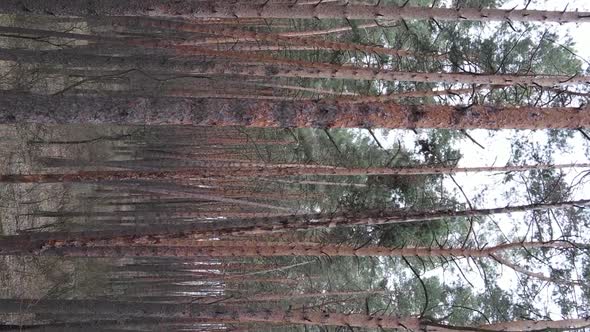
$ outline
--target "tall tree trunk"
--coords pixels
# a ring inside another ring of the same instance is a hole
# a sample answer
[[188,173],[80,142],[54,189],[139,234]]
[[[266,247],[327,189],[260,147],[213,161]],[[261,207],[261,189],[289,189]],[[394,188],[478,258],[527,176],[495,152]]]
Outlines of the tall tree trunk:
[[207,319],[211,322],[219,322],[230,321],[244,323],[256,322],[277,323],[291,323],[308,325],[341,326],[377,328],[398,328],[402,327],[418,329],[422,326],[418,318],[400,319],[392,316],[328,313],[303,309],[295,309],[288,311],[279,311],[242,308],[226,308],[218,305],[196,304],[121,302],[93,300],[12,300],[0,299],[0,313],[24,312],[31,313],[66,314],[72,314],[91,315],[96,314],[107,315],[113,318],[184,318]]
[[381,5],[358,5],[318,2],[314,4],[299,5],[268,2],[237,2],[217,1],[185,2],[172,2],[164,0],[129,0],[124,2],[113,0],[90,0],[82,2],[73,2],[69,0],[3,0],[0,4],[0,13],[27,15],[33,14],[63,16],[148,16],[198,18],[265,18],[312,19],[366,19],[370,20],[429,19],[457,21],[465,20],[482,21],[514,21],[565,22],[590,22],[590,12],[551,11],[475,8],[438,8],[409,6]]
[[174,240],[165,240],[153,246],[129,246],[127,242],[120,245],[115,241],[103,241],[85,242],[80,246],[46,247],[37,254],[42,255],[65,257],[208,257],[273,257],[296,256],[361,257],[406,257],[410,256],[425,257],[457,257],[490,258],[515,271],[541,280],[561,284],[584,285],[584,281],[576,280],[568,280],[547,276],[542,273],[531,271],[520,266],[503,257],[502,252],[512,249],[522,248],[527,250],[533,248],[578,248],[573,243],[561,241],[539,242],[521,242],[504,244],[482,249],[459,248],[413,247],[397,248],[370,246],[360,248],[344,245],[335,245],[315,243],[299,243],[220,241]]
[[[129,57],[116,56],[112,58],[94,55],[81,56],[73,52],[49,51],[40,53],[18,50],[0,50],[0,58],[13,61],[30,63],[77,64],[86,67],[94,64],[105,65],[109,68],[132,71],[141,68],[175,69],[175,72],[164,72],[164,74],[181,76],[192,75],[232,75],[266,77],[292,77],[367,80],[402,81],[433,83],[459,83],[497,86],[528,85],[550,87],[561,85],[585,84],[590,82],[589,76],[533,75],[507,75],[452,73],[403,72],[372,68],[336,65],[332,64],[288,59],[281,59],[271,56],[232,51],[227,51],[174,44],[167,40],[123,39],[110,38],[109,42],[146,48],[168,50],[176,55],[175,60],[159,55],[154,55],[158,61],[146,59],[144,63],[138,62],[142,57],[135,56]],[[260,65],[218,64],[205,61],[207,59],[236,59],[245,63],[260,62]],[[195,62],[195,57],[200,57],[205,62],[201,63]],[[83,39],[85,35],[66,33]],[[178,95],[185,96],[186,92]]]
[[180,125],[213,126],[277,127],[288,128],[300,127],[327,128],[339,127],[358,128],[432,128],[465,129],[479,128],[494,129],[510,128],[515,129],[568,128],[590,127],[590,108],[564,108],[514,107],[485,106],[477,105],[467,107],[436,105],[404,105],[393,103],[352,103],[333,100],[305,101],[274,101],[235,99],[215,99],[160,97],[71,95],[49,96],[2,92],[0,96],[0,124],[31,123],[56,124],[84,124],[88,123],[105,124],[154,125],[173,124]]
[[[352,25],[344,26],[319,30],[296,31],[286,32],[279,33],[284,36],[301,37],[307,37],[338,33],[352,31],[353,29]],[[362,24],[357,27],[357,29],[364,29],[378,27],[383,26],[387,26],[387,23],[381,23],[376,22],[372,23]]]
[[[279,33],[269,33],[245,30],[236,28],[212,26],[204,26],[176,21],[151,19],[147,20],[142,18],[123,17],[110,19],[114,24],[133,25],[178,31],[193,32],[230,37],[234,38],[234,42],[253,41],[284,42],[289,44],[298,45],[321,49],[325,49],[383,54],[398,56],[415,56],[413,52],[405,50],[400,50],[382,47],[317,39],[293,36]],[[190,40],[182,43],[190,44]]]
[[243,242],[237,241],[211,241],[197,242],[193,240],[181,241],[180,245],[174,244],[179,241],[172,240],[172,246],[168,245],[165,239],[163,243],[150,246],[130,246],[126,244],[117,245],[116,241],[99,241],[85,242],[80,246],[47,247],[39,254],[48,255],[82,257],[217,257],[270,257],[293,256],[319,256],[326,255],[332,257],[378,257],[382,256],[391,257],[413,256],[420,257],[492,257],[510,249],[525,248],[576,248],[573,244],[559,241],[547,242],[533,242],[513,243],[481,249],[459,248],[413,247],[396,248],[373,246],[358,248],[353,246],[312,243]]
[[166,49],[182,57],[207,55],[213,57],[223,57],[236,59],[246,63],[255,61],[269,65],[265,76],[271,76],[274,72],[277,76],[292,77],[326,78],[366,80],[403,81],[434,83],[453,83],[480,84],[497,86],[510,85],[519,85],[552,86],[566,84],[570,85],[577,84],[590,84],[590,77],[586,76],[540,75],[504,75],[477,73],[457,73],[403,72],[362,67],[337,65],[328,63],[312,62],[297,60],[276,58],[272,56],[247,53],[235,51],[219,50],[182,45],[177,45],[166,40],[146,40],[126,40],[130,44],[151,49]]
[[31,64],[63,66],[70,68],[107,69],[123,71],[132,69],[156,72],[175,72],[180,73],[185,72],[202,72],[207,65],[212,65],[206,61],[210,59],[206,56],[186,58],[182,60],[175,59],[171,59],[167,56],[158,56],[154,55],[146,56],[110,56],[91,54],[79,49],[38,51],[0,48],[0,60]]
[[[74,182],[89,182],[135,180],[180,179],[193,178],[207,178],[213,176],[243,176],[248,177],[265,176],[287,176],[320,175],[343,176],[368,175],[427,175],[486,172],[512,172],[534,170],[545,170],[571,168],[585,168],[590,167],[590,163],[548,164],[496,166],[466,167],[426,166],[391,168],[370,167],[366,168],[352,168],[297,164],[269,164],[225,161],[195,161],[190,169],[151,171],[84,171],[69,173],[15,174],[0,174],[0,183],[51,183]],[[279,180],[267,179],[265,180],[295,184],[307,184],[353,186],[367,186],[357,184],[321,182],[315,181]],[[206,190],[200,197],[196,191],[195,198],[210,198]],[[209,190],[209,194],[224,194]],[[231,190],[227,189],[225,194],[231,194]]]
[[0,299],[0,313],[18,313],[22,312],[52,314],[106,315],[112,318],[132,318],[205,319],[211,322],[221,322],[228,321],[242,323],[258,322],[283,324],[288,323],[307,325],[338,326],[383,329],[401,329],[418,330],[430,332],[446,332],[455,331],[475,332],[484,330],[497,331],[536,331],[549,328],[562,329],[582,328],[589,324],[589,319],[570,319],[554,321],[515,321],[484,325],[471,329],[467,327],[457,327],[425,321],[415,317],[405,317],[399,318],[393,315],[347,314],[330,313],[325,311],[312,311],[304,307],[285,311],[267,309],[263,310],[251,308],[228,308],[218,305],[196,304],[124,302],[93,300],[22,300]]
[[[274,293],[268,294],[260,294],[239,296],[231,298],[232,299],[223,300],[223,303],[247,303],[254,302],[277,301],[291,301],[295,299],[307,299],[331,297],[346,297],[367,296],[377,294],[384,294],[387,292],[383,290],[367,290],[363,291],[338,291],[314,293],[300,293],[278,294]],[[209,298],[205,298],[198,300],[202,303],[213,303],[219,301],[220,297],[211,297]]]
[[72,245],[77,246],[97,240],[119,239],[129,244],[152,244],[158,241],[153,236],[183,235],[212,233],[223,234],[260,234],[290,230],[304,230],[345,226],[391,224],[434,220],[447,218],[487,216],[494,214],[519,212],[589,205],[590,200],[581,200],[556,203],[547,203],[474,210],[463,210],[457,211],[449,210],[421,211],[373,210],[357,212],[345,212],[328,215],[318,214],[294,215],[275,217],[229,220],[218,220],[214,223],[170,224],[136,225],[138,226],[109,230],[74,232],[47,232],[31,233],[0,237],[0,255],[8,255],[15,254],[19,255],[38,254],[45,249]]

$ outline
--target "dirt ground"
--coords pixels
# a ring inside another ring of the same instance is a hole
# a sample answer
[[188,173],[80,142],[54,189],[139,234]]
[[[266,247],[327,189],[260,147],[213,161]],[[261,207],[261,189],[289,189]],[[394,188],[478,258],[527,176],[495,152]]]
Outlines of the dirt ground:
[[[19,174],[57,171],[55,167],[47,167],[47,159],[56,158],[75,162],[76,167],[60,167],[59,170],[65,171],[98,161],[115,158],[111,148],[116,142],[99,138],[124,132],[122,128],[70,127],[28,125],[26,126],[0,126],[0,171],[4,174]],[[32,213],[40,211],[90,211],[95,207],[84,197],[93,193],[96,187],[86,184],[0,184],[0,234],[9,235],[29,231],[67,229],[74,223],[79,223],[84,221],[64,218],[32,216]],[[86,281],[100,275],[99,265],[81,261],[46,258],[6,256],[0,258],[0,298],[31,298],[83,296],[89,286]],[[74,144],[63,144],[63,142],[74,142]],[[89,273],[96,274],[89,277]]]

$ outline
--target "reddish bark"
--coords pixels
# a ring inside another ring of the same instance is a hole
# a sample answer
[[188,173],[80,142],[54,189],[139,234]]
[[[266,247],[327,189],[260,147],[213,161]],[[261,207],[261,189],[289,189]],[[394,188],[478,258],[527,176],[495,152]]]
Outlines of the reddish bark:
[[285,311],[273,310],[258,310],[251,308],[227,308],[219,305],[201,304],[122,302],[91,300],[10,300],[0,299],[0,313],[21,312],[22,308],[27,308],[28,313],[69,314],[94,315],[99,314],[114,318],[125,317],[155,317],[178,318],[209,319],[213,322],[235,321],[241,323],[256,322],[277,323],[281,324],[290,323],[310,325],[364,327],[371,328],[407,328],[418,329],[425,327],[418,318],[405,318],[401,319],[394,316],[385,315],[343,314],[297,309]]
[[404,105],[393,103],[353,103],[334,100],[304,101],[273,101],[238,99],[216,99],[157,97],[67,95],[59,96],[48,96],[0,92],[0,124],[29,123],[82,124],[87,123],[145,125],[180,124],[184,125],[209,126],[280,127],[284,128],[303,127],[328,128],[334,127],[365,128],[379,127],[384,128],[437,128],[460,129],[481,128],[494,129],[511,128],[516,129],[571,128],[590,127],[590,108],[562,108],[475,106],[465,107],[436,105]]
[[245,323],[254,322],[277,323],[281,324],[288,323],[308,325],[337,326],[383,329],[398,329],[419,330],[427,332],[446,332],[457,331],[474,332],[486,330],[491,331],[535,331],[552,328],[559,329],[567,329],[582,328],[588,326],[590,320],[582,318],[551,321],[515,321],[484,325],[471,328],[467,326],[454,327],[425,320],[415,317],[397,317],[393,315],[359,314],[354,313],[344,314],[308,310],[304,307],[285,311],[269,309],[262,310],[251,308],[230,308],[218,305],[189,303],[162,303],[124,302],[100,300],[48,300],[42,299],[26,300],[0,299],[0,313],[20,313],[25,307],[28,313],[47,314],[53,314],[102,315],[114,318],[157,318],[180,319],[206,319],[210,322],[222,322],[227,321]]
[[[246,162],[231,160],[200,160],[191,163],[192,167],[187,169],[154,171],[83,171],[72,173],[16,174],[0,175],[0,183],[50,183],[73,182],[97,182],[106,181],[176,179],[181,180],[207,178],[214,176],[244,176],[248,177],[261,176],[330,175],[348,176],[353,175],[422,175],[468,173],[479,172],[509,172],[572,168],[585,168],[590,167],[590,163],[550,164],[495,166],[469,167],[453,167],[427,166],[392,168],[381,168],[377,167],[363,168],[351,168],[317,165],[291,164],[266,164]],[[211,187],[207,189],[192,191],[196,195],[217,194],[222,195],[226,192],[228,196],[250,194],[243,189],[245,185],[241,184],[235,189],[228,188],[232,183],[231,181],[223,187]],[[320,184],[333,185],[333,183],[325,182],[275,180],[279,182],[283,182],[295,184]],[[178,188],[179,194],[183,192],[182,186]],[[347,186],[351,184],[341,183],[338,185]],[[263,192],[261,198],[268,198]],[[251,196],[256,197],[258,193]]]
[[164,239],[163,242],[152,246],[139,246],[117,245],[117,241],[102,241],[86,242],[82,247],[50,247],[45,249],[39,254],[80,257],[270,257],[293,256],[319,256],[326,255],[332,257],[368,257],[389,256],[396,257],[407,256],[430,257],[494,257],[504,251],[521,248],[576,248],[572,243],[558,241],[550,242],[532,242],[514,243],[481,249],[459,248],[413,247],[396,248],[369,246],[360,248],[344,245],[335,245],[315,243],[293,243],[222,241],[184,241],[172,240],[170,245]]
[[[175,60],[158,62],[148,59],[141,61],[142,57],[106,57],[93,55],[81,56],[70,53],[63,54],[55,51],[40,54],[17,50],[0,50],[0,58],[22,62],[68,64],[79,64],[83,66],[94,64],[129,70],[141,68],[179,69],[178,75],[185,75],[188,69],[194,75],[231,75],[267,77],[297,77],[396,81],[463,83],[499,86],[522,85],[547,86],[583,84],[590,83],[590,78],[585,76],[535,75],[504,75],[452,73],[405,72],[350,66],[277,58],[270,56],[231,51],[225,51],[189,46],[178,45],[168,40],[155,40],[110,38],[69,33],[58,33],[66,38],[102,40],[110,44],[133,45],[150,49],[166,49],[176,54],[181,61]],[[216,64],[204,65],[194,61],[194,57],[204,58],[209,57],[241,60],[246,63],[258,62],[264,65]],[[190,91],[168,91],[169,95],[190,96]],[[41,36],[54,32],[26,29]],[[209,94],[213,97],[223,98],[224,94]],[[251,98],[262,98],[260,95]],[[273,96],[263,96],[268,99]]]
[[318,2],[295,6],[291,3],[279,3],[269,2],[264,4],[253,2],[202,1],[198,2],[172,2],[164,0],[128,0],[123,2],[114,0],[89,0],[82,2],[73,2],[69,0],[2,0],[0,4],[0,13],[11,14],[33,14],[63,16],[148,16],[198,18],[287,18],[292,19],[299,18],[308,19],[312,18],[323,19],[329,18],[338,19],[375,19],[388,20],[411,19],[429,19],[457,21],[467,20],[482,21],[529,21],[552,22],[590,22],[590,13],[573,11],[551,11],[458,7],[460,8],[448,8],[384,5],[358,5],[339,3]]
[[184,236],[191,234],[260,234],[292,230],[303,230],[344,226],[390,224],[432,220],[448,218],[485,216],[493,214],[552,209],[573,206],[582,206],[590,204],[590,200],[581,200],[556,203],[536,204],[487,209],[454,211],[452,210],[416,211],[382,210],[372,210],[357,212],[336,213],[331,215],[315,214],[278,216],[270,217],[233,220],[219,220],[214,223],[168,224],[137,225],[120,229],[78,232],[55,232],[33,233],[0,237],[0,254],[16,254],[20,255],[37,254],[43,249],[70,246],[78,246],[97,240],[120,239],[128,244],[152,244],[158,241],[157,236],[167,236],[171,235]]
[[[382,47],[348,43],[317,39],[300,37],[293,35],[289,35],[278,33],[268,33],[252,31],[229,27],[209,26],[203,26],[175,21],[150,19],[149,20],[126,17],[124,18],[115,18],[111,20],[117,24],[146,26],[177,31],[183,31],[194,32],[225,36],[234,38],[234,42],[241,41],[254,41],[285,42],[291,44],[304,46],[313,48],[363,52],[370,53],[384,54],[396,56],[416,56],[413,52]],[[183,42],[190,45],[190,41]]]

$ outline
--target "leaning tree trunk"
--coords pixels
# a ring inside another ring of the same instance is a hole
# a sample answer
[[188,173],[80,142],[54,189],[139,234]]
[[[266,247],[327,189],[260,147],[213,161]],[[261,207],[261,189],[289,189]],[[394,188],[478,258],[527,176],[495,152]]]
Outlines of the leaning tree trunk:
[[580,128],[590,126],[590,107],[576,108],[506,107],[477,105],[469,107],[437,105],[403,105],[395,103],[353,103],[334,100],[304,101],[275,101],[244,99],[221,99],[166,97],[146,97],[123,95],[104,96],[70,95],[49,96],[2,92],[0,96],[0,124],[31,123],[56,124],[88,124],[169,125],[277,127],[286,128],[302,127],[327,128],[337,127],[360,128],[430,128],[469,129],[473,128],[502,129]]
[[435,83],[461,83],[495,85],[518,85],[553,86],[565,84],[582,84],[590,82],[590,77],[586,76],[534,75],[497,75],[454,73],[434,73],[402,72],[359,67],[351,67],[332,64],[289,59],[282,59],[271,56],[225,50],[217,50],[186,45],[180,45],[176,42],[165,39],[153,39],[121,38],[23,28],[4,27],[0,29],[9,32],[46,37],[54,37],[84,40],[103,43],[109,45],[134,46],[152,50],[166,51],[180,57],[197,56],[207,56],[240,60],[247,63],[254,62],[262,63],[265,67],[235,68],[208,68],[199,72],[192,72],[192,74],[211,74],[218,73],[268,77],[272,76],[285,77],[327,78],[365,80],[404,81]]
[[[166,20],[146,19],[134,17],[117,17],[110,20],[111,22],[125,26],[130,25],[135,25],[160,29],[208,34],[228,37],[232,38],[234,43],[248,41],[284,42],[289,44],[310,47],[312,50],[317,49],[327,49],[345,51],[351,51],[390,55],[395,56],[415,56],[415,53],[405,50],[401,50],[383,47],[318,39],[290,36],[283,33],[272,33],[252,31],[230,27],[208,26],[175,21]],[[190,39],[182,42],[190,45]],[[435,57],[440,57],[436,54]]]
[[529,21],[552,22],[590,22],[590,12],[552,11],[476,8],[443,8],[385,5],[357,5],[317,2],[313,4],[300,5],[259,1],[240,2],[220,1],[196,1],[140,0],[119,1],[115,0],[89,0],[81,2],[74,2],[70,0],[1,0],[0,5],[0,13],[25,15],[29,14],[64,16],[149,16],[195,18],[245,18],[332,19],[366,19],[370,20],[429,19],[456,21],[468,20],[479,21]]
[[[132,71],[139,70],[148,70],[169,75],[232,75],[253,77],[278,78],[283,77],[370,80],[422,82],[429,83],[451,83],[480,84],[488,86],[507,86],[516,85],[553,87],[560,85],[584,84],[590,81],[587,76],[578,76],[574,77],[554,75],[497,75],[454,73],[403,72],[356,67],[282,59],[239,52],[224,51],[186,46],[175,46],[168,49],[177,53],[175,57],[159,55],[145,56],[107,56],[77,53],[75,49],[64,51],[33,51],[0,49],[0,59],[24,63],[78,67],[92,67],[108,70]],[[229,63],[216,63],[209,61],[226,57],[259,62],[262,64],[244,65]],[[417,92],[399,94],[399,97],[406,97],[448,94],[444,89],[426,94]],[[383,97],[375,97],[376,100],[388,99]],[[116,76],[123,73],[111,73]]]
[[216,50],[209,48],[201,48],[188,45],[178,45],[166,40],[153,40],[137,39],[135,40],[126,40],[129,44],[150,49],[165,49],[180,57],[207,55],[213,57],[220,57],[231,58],[245,62],[254,61],[268,65],[266,76],[322,78],[366,80],[401,81],[432,83],[455,83],[497,85],[501,86],[522,85],[547,86],[585,84],[590,83],[590,77],[586,76],[540,75],[506,75],[474,73],[420,72],[405,72],[353,66],[344,66],[335,64],[276,58],[272,56],[224,50]]
[[298,77],[367,80],[404,81],[435,83],[439,82],[494,85],[524,85],[547,86],[582,84],[590,82],[590,76],[530,75],[502,75],[454,73],[403,72],[370,68],[344,66],[331,64],[288,59],[281,59],[271,56],[224,50],[217,50],[186,45],[180,45],[167,39],[131,39],[42,30],[19,28],[6,28],[41,36],[60,36],[64,38],[69,38],[103,42],[107,44],[121,45],[125,47],[132,46],[155,50],[165,50],[179,57],[208,56],[215,58],[226,58],[240,60],[247,63],[255,61],[265,66],[251,67],[207,67],[200,71],[194,71],[190,74],[217,74],[271,77]]
[[[223,303],[245,303],[247,304],[252,302],[291,301],[302,299],[308,301],[315,298],[338,297],[353,297],[368,296],[378,294],[386,294],[388,291],[380,290],[366,290],[362,291],[337,291],[313,293],[300,293],[278,294],[274,293],[264,294],[259,294],[238,296],[231,299],[224,300]],[[219,297],[208,297],[199,299],[199,302],[204,303],[214,303],[219,301]]]

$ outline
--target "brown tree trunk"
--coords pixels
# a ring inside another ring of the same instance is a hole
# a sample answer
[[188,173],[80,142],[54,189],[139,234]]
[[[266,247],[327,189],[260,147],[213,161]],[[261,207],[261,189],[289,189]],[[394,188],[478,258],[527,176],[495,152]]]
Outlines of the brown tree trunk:
[[377,328],[397,328],[401,327],[419,329],[422,325],[417,318],[408,318],[400,319],[393,316],[327,313],[302,309],[295,309],[288,311],[282,311],[226,308],[218,305],[196,304],[121,302],[93,300],[10,300],[0,299],[0,313],[17,313],[21,312],[54,314],[105,315],[112,318],[182,318],[207,319],[211,322],[237,322],[242,323],[259,322],[284,324],[289,323],[309,325],[338,326]]
[[562,284],[583,285],[584,281],[576,280],[568,280],[547,276],[542,273],[531,271],[520,266],[503,257],[503,252],[513,249],[552,248],[564,249],[569,248],[577,248],[577,245],[570,242],[560,241],[538,242],[519,242],[503,244],[482,249],[460,248],[413,247],[396,248],[371,246],[359,248],[353,246],[298,242],[289,243],[248,241],[201,241],[178,239],[164,240],[154,246],[142,246],[136,247],[114,241],[97,241],[90,243],[84,243],[84,247],[64,247],[48,248],[39,255],[48,255],[82,257],[216,257],[267,257],[300,256],[356,257],[405,257],[409,256],[426,257],[453,257],[490,258],[505,266],[510,268],[517,272],[545,281]]
[[156,72],[164,72],[171,71],[179,73],[185,72],[197,72],[204,71],[204,67],[203,63],[208,59],[205,56],[199,57],[186,58],[182,60],[174,59],[170,59],[170,57],[153,55],[149,56],[106,56],[102,55],[88,54],[76,49],[70,50],[59,50],[37,51],[14,49],[8,49],[0,48],[0,60],[12,61],[19,63],[38,64],[59,66],[63,66],[69,68],[90,68],[95,69],[100,68],[124,71],[134,69]]
[[243,52],[219,50],[174,44],[166,40],[126,40],[130,44],[151,49],[166,49],[182,57],[207,55],[213,57],[225,57],[239,60],[245,63],[256,62],[267,64],[266,76],[272,76],[322,78],[368,80],[403,81],[434,83],[459,83],[491,85],[495,86],[512,85],[519,85],[552,86],[564,84],[590,84],[590,76],[536,75],[504,75],[477,73],[472,74],[458,73],[401,72],[362,67],[337,65],[326,63],[277,58],[272,56],[255,54],[248,54]]
[[305,101],[272,101],[237,99],[216,99],[124,96],[99,96],[77,95],[48,96],[2,92],[0,96],[0,124],[31,123],[56,124],[84,124],[88,123],[103,124],[154,125],[173,124],[180,125],[213,126],[278,127],[287,128],[301,127],[326,128],[338,127],[359,128],[432,128],[465,129],[479,128],[494,129],[510,128],[515,129],[568,128],[590,127],[590,111],[588,107],[578,108],[501,107],[476,105],[468,107],[435,105],[402,105],[394,103],[350,103],[333,100]]
[[384,210],[371,210],[358,212],[336,213],[328,216],[321,214],[291,215],[280,217],[275,217],[229,220],[219,220],[215,223],[168,224],[139,225],[131,227],[110,230],[75,232],[47,232],[31,233],[0,237],[0,255],[35,255],[46,249],[68,246],[77,246],[97,240],[108,240],[119,239],[128,244],[154,244],[159,240],[153,236],[186,236],[190,234],[208,234],[215,233],[227,235],[232,234],[260,234],[290,230],[305,230],[341,226],[372,225],[427,221],[447,218],[487,216],[493,214],[540,210],[589,205],[590,200],[582,200],[556,203],[535,204],[486,209],[452,211],[454,210],[416,211]]
[[[307,37],[323,35],[338,33],[345,32],[353,30],[352,26],[348,25],[344,26],[319,30],[296,31],[288,32],[281,32],[280,34],[284,36],[301,37]],[[380,23],[374,22],[376,23],[372,23],[362,24],[357,27],[359,29],[364,29],[382,26],[387,26],[387,23]]]
[[573,244],[558,241],[550,242],[532,242],[514,243],[481,249],[459,248],[414,247],[396,248],[369,246],[360,248],[344,245],[335,245],[315,243],[282,243],[270,242],[266,243],[254,242],[224,241],[206,241],[202,242],[191,240],[181,242],[179,246],[177,241],[172,240],[172,246],[167,245],[167,241],[163,239],[163,243],[151,246],[130,246],[125,244],[117,245],[116,241],[100,241],[86,242],[81,246],[47,247],[39,255],[48,255],[82,257],[235,257],[271,257],[294,256],[319,256],[326,255],[330,257],[378,257],[382,256],[391,257],[413,256],[420,257],[493,257],[506,250],[518,248],[572,248]]
[[[325,40],[300,37],[276,33],[268,33],[252,31],[248,31],[241,29],[228,27],[210,26],[204,26],[174,21],[149,19],[149,20],[125,17],[111,19],[115,24],[134,25],[179,31],[204,33],[214,35],[219,35],[234,38],[234,42],[253,41],[282,42],[295,45],[299,45],[313,48],[372,53],[383,54],[397,56],[415,56],[413,52],[382,47]],[[190,45],[190,40],[182,43]]]
[[[174,53],[181,59],[191,59],[184,61],[173,60],[168,61],[169,57],[165,57],[158,63],[152,60],[146,60],[144,64],[138,62],[139,57],[115,57],[109,62],[110,58],[93,55],[89,55],[87,59],[74,55],[70,52],[63,53],[54,51],[38,54],[25,51],[13,50],[0,50],[0,58],[37,63],[37,61],[63,64],[64,62],[77,63],[86,66],[96,62],[108,65],[112,68],[118,68],[132,70],[139,68],[174,68],[178,70],[182,68],[192,68],[190,75],[232,75],[266,77],[292,77],[346,79],[363,80],[404,81],[432,83],[460,83],[499,86],[522,85],[547,86],[583,84],[590,82],[590,78],[586,76],[532,75],[507,75],[448,73],[410,72],[401,72],[371,68],[339,65],[334,64],[275,58],[271,56],[232,51],[226,51],[190,46],[176,45],[168,40],[122,39],[108,38],[107,43],[112,43],[142,47],[149,49],[164,49]],[[194,56],[212,59],[236,59],[246,63],[258,62],[262,65],[217,64],[199,65],[194,63]],[[87,35],[62,33],[80,39]],[[187,75],[186,70],[169,74],[175,74],[181,76]],[[135,68],[126,65],[136,64]],[[186,92],[179,95],[185,96]]]
[[558,321],[516,321],[485,325],[471,329],[467,327],[454,327],[422,321],[418,318],[412,317],[405,317],[399,318],[393,315],[343,314],[306,310],[305,307],[286,311],[233,308],[228,308],[217,305],[195,304],[124,302],[93,300],[20,300],[0,299],[0,313],[18,313],[22,312],[44,314],[52,314],[103,315],[113,318],[131,318],[206,319],[210,322],[236,322],[243,323],[258,322],[283,324],[288,323],[307,325],[338,326],[387,329],[402,329],[418,330],[430,332],[448,332],[456,330],[468,332],[475,332],[484,330],[499,331],[538,331],[539,329],[556,328],[568,329],[586,327],[589,323],[588,319],[570,319]]
[[[271,294],[257,294],[250,296],[247,295],[222,301],[225,303],[247,303],[254,302],[277,301],[292,301],[296,299],[307,299],[331,297],[344,297],[367,296],[377,294],[383,294],[387,292],[383,290],[370,290],[366,291],[338,291],[318,293],[307,293]],[[214,302],[218,301],[220,297],[213,297],[200,299],[200,303]]]
[[[312,37],[316,36],[341,33],[353,30],[352,26],[348,25],[349,26],[345,26],[333,28],[318,30],[297,31],[283,32],[279,32],[280,36],[293,37]],[[205,42],[199,44],[202,45],[210,44],[231,43],[235,43],[235,38],[215,38]],[[370,23],[366,24],[358,25],[358,29],[364,29],[382,26],[387,26],[387,23]]]
[[590,12],[551,11],[475,8],[439,8],[408,6],[393,6],[358,5],[318,2],[314,4],[298,5],[294,8],[294,4],[214,1],[190,2],[172,2],[164,0],[129,0],[124,2],[113,0],[90,0],[82,2],[73,2],[69,0],[3,0],[0,4],[0,13],[26,15],[34,14],[64,16],[150,16],[196,18],[283,18],[294,19],[298,18],[309,19],[366,19],[370,20],[429,19],[457,21],[465,20],[482,21],[513,21],[566,22],[590,22]]
[[530,331],[553,330],[551,329],[560,330],[571,330],[587,328],[590,324],[590,318],[586,318],[558,320],[552,321],[522,320],[518,321],[502,322],[483,325],[479,327],[482,329],[487,329],[497,331]]
[[476,92],[491,87],[484,85],[480,85],[474,88],[452,89],[437,90],[413,91],[395,92],[387,95],[367,96],[341,96],[340,100],[349,100],[352,102],[382,102],[393,101],[405,98],[421,98],[443,96],[449,95],[454,96],[469,94],[472,94]]
[[[325,175],[338,176],[373,175],[426,175],[489,172],[512,172],[534,170],[543,170],[590,167],[590,163],[520,165],[498,166],[462,167],[428,166],[389,168],[370,167],[366,168],[350,168],[315,165],[283,164],[261,164],[244,162],[202,161],[198,163],[194,163],[191,169],[152,171],[83,171],[71,173],[17,174],[0,174],[0,183],[46,183],[114,181],[131,180],[183,179],[190,178],[207,178],[213,176],[243,176],[247,177],[266,176]],[[270,180],[272,181],[296,184],[310,184],[352,186],[360,186],[355,184],[309,181]],[[195,198],[208,198],[212,200],[220,200],[219,196],[212,195],[223,195],[223,192],[217,192],[209,190],[209,196],[206,191],[201,192],[194,191]],[[226,189],[226,194],[231,194],[231,189]],[[180,186],[179,191],[183,192]]]

